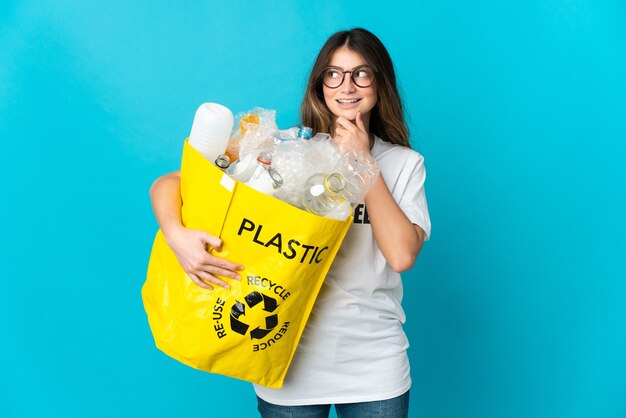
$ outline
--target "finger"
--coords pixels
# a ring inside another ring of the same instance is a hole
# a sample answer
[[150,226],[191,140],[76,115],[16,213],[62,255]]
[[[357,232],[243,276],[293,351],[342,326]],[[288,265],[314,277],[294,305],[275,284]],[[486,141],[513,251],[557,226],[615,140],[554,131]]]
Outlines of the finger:
[[224,288],[226,289],[230,289],[230,285],[224,281],[218,278],[211,274],[204,272],[200,272],[196,275],[201,278],[202,281],[206,283],[210,283]]
[[188,275],[193,282],[200,287],[210,290],[213,290],[213,287],[210,285],[201,280],[196,274],[192,273],[188,273]]
[[346,138],[350,136],[350,132],[344,128],[340,126],[337,126],[335,130],[335,136],[341,137],[342,138]]
[[218,275],[231,278],[235,280],[241,280],[241,276],[239,274],[234,271],[218,267],[217,266],[211,265],[201,271],[207,272],[214,275]]
[[209,245],[210,246],[216,251],[221,251],[222,241],[221,239],[212,235],[208,233],[203,233],[201,236],[202,241]]
[[356,125],[361,131],[366,132],[367,132],[361,117],[361,113],[359,110],[356,115]]
[[350,130],[354,125],[344,117],[339,117],[335,122],[335,130],[343,129],[346,133],[351,131]]
[[335,122],[337,126],[340,126],[349,131],[351,131],[355,129],[355,124],[350,121],[346,118],[342,116],[338,116]]
[[216,267],[234,272],[235,271],[240,271],[244,270],[244,266],[230,261],[223,258],[218,257],[210,255],[203,260],[203,264],[206,266],[211,266]]

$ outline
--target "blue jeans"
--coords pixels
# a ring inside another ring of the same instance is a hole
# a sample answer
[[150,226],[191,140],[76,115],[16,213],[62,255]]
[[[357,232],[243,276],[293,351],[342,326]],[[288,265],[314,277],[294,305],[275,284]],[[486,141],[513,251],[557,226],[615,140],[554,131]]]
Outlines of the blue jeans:
[[[338,418],[408,418],[409,394],[409,390],[402,395],[391,399],[377,401],[341,404],[335,404],[335,408]],[[258,397],[258,409],[262,418],[328,418],[331,404],[294,406],[288,406],[276,405],[265,401]]]

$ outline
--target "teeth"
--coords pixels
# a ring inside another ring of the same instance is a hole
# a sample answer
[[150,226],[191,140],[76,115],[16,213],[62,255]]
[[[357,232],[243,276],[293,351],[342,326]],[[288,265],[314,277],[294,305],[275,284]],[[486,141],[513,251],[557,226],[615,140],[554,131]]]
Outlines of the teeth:
[[358,102],[359,99],[338,99],[338,102],[343,103],[354,103]]

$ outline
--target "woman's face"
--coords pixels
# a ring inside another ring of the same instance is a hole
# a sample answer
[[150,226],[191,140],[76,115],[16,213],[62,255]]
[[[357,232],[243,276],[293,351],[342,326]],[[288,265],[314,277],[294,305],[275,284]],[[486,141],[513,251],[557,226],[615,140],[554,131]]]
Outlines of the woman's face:
[[[369,127],[369,119],[371,111],[377,103],[377,94],[375,83],[368,87],[360,87],[355,84],[351,77],[351,73],[343,74],[343,79],[339,87],[332,89],[323,84],[323,93],[326,105],[335,116],[343,116],[351,121],[355,121],[357,112],[361,112],[361,117],[366,127]],[[329,63],[329,66],[337,67],[343,71],[350,71],[356,67],[367,64],[361,55],[351,50],[344,46],[336,50]]]

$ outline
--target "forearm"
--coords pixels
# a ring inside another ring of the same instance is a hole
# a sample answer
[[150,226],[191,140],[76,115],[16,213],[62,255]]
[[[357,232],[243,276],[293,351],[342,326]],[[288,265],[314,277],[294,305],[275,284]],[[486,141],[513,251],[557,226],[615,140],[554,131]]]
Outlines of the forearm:
[[381,174],[375,184],[365,197],[365,201],[375,240],[383,255],[387,261],[395,271],[401,272],[411,269],[422,247],[423,241],[423,231],[409,220],[392,196],[383,179]]
[[158,223],[166,238],[166,239],[182,225],[181,211],[182,203],[180,192],[180,172],[173,172],[160,177],[153,183],[150,189],[150,195],[154,214]]

